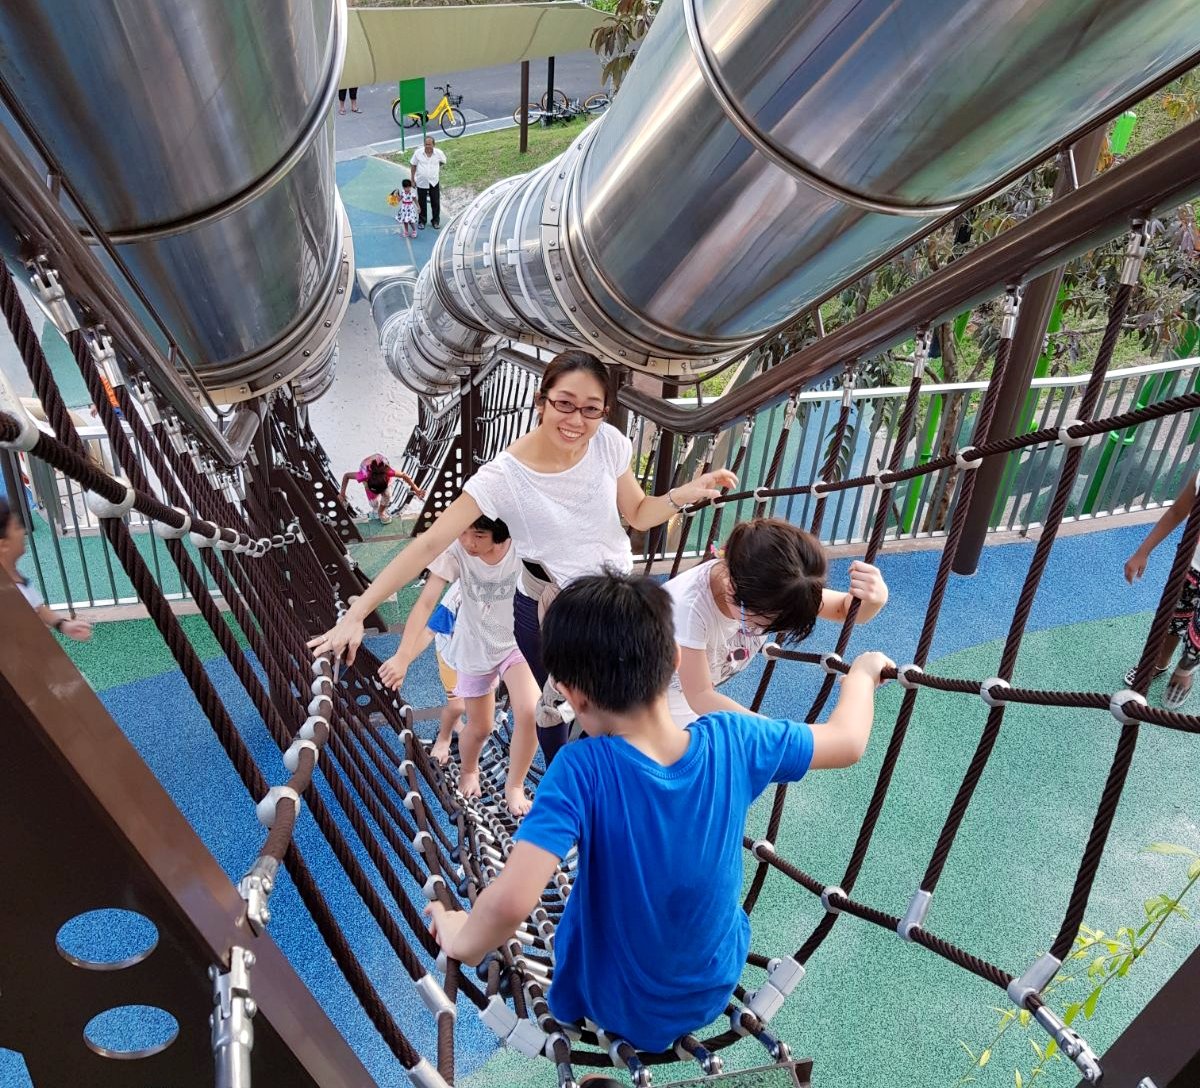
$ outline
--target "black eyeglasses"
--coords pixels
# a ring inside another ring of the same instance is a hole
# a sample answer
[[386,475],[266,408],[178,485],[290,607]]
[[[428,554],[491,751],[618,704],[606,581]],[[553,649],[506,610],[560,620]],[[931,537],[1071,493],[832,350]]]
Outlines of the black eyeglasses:
[[607,409],[593,405],[585,406],[580,406],[568,400],[555,400],[544,396],[543,400],[548,403],[559,413],[568,416],[578,413],[585,419],[593,420],[603,418],[607,413]]

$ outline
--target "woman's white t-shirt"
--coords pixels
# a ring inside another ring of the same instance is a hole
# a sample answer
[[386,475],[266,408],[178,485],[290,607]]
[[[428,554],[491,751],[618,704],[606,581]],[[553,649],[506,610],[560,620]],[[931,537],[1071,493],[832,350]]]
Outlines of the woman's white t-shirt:
[[493,565],[472,556],[456,540],[428,566],[431,573],[458,586],[461,597],[449,646],[449,655],[442,658],[462,673],[473,675],[485,674],[498,667],[515,648],[513,602],[520,565],[517,549],[511,540],[503,560]]
[[617,481],[631,466],[632,442],[615,427],[602,423],[580,461],[569,469],[554,473],[538,472],[526,466],[506,451],[484,465],[463,485],[486,517],[504,520],[523,559],[541,564],[559,586],[609,568],[628,574],[633,568],[631,545],[617,509]]
[[[744,633],[739,619],[732,619],[720,611],[711,588],[711,575],[716,559],[698,565],[666,582],[664,586],[672,598],[675,639],[681,647],[705,651],[711,683],[715,688],[746,667],[769,637]],[[700,716],[687,704],[677,672],[672,679],[668,692],[670,711],[677,724],[684,727]]]

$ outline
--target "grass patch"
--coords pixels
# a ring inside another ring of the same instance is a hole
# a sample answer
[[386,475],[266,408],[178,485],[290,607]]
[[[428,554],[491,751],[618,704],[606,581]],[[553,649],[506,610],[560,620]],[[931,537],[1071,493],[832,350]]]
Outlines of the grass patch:
[[[448,152],[448,160],[442,171],[442,188],[453,188],[478,193],[499,180],[535,169],[562,153],[595,117],[584,116],[567,123],[558,123],[546,128],[532,124],[529,129],[528,153],[522,155],[519,151],[519,128],[514,128],[472,135],[468,134],[454,141],[439,140],[440,146]],[[381,156],[392,162],[406,166],[411,160],[412,150]]]

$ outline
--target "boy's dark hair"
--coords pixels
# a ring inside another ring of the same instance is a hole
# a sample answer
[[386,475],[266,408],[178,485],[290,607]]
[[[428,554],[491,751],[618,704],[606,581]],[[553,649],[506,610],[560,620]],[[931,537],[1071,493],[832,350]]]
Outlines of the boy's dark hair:
[[603,362],[596,356],[580,349],[570,349],[557,354],[546,367],[537,395],[539,400],[549,394],[560,378],[572,372],[584,371],[598,381],[604,391],[605,405],[607,407],[611,379],[609,371]]
[[407,178],[402,180],[402,188],[407,189],[412,187],[412,183],[411,179]]
[[492,519],[485,516],[481,516],[472,523],[471,528],[478,531],[491,533],[494,543],[501,544],[510,539],[510,532],[505,522],[500,519]]
[[542,625],[543,665],[555,680],[579,690],[599,709],[616,713],[627,712],[649,704],[665,691],[675,670],[676,649],[670,596],[658,583],[647,577],[610,572],[581,578],[561,591],[548,609]]
[[0,497],[0,540],[7,536],[10,517],[12,516],[12,511],[6,498]]
[[366,483],[370,490],[377,494],[382,494],[387,491],[389,480],[387,462],[377,459],[370,462],[367,467]]
[[774,617],[766,629],[781,636],[783,641],[802,641],[812,632],[821,606],[827,571],[825,552],[818,540],[810,533],[779,518],[760,518],[741,523],[735,527],[725,545],[724,557],[736,602],[751,616]]

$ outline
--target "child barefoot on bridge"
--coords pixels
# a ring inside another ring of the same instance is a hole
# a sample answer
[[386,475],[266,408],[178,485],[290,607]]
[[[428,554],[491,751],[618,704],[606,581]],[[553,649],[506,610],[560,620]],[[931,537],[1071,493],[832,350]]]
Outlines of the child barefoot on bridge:
[[537,746],[533,713],[540,691],[513,635],[513,603],[520,563],[504,521],[480,517],[429,565],[429,580],[408,617],[399,649],[380,669],[380,678],[392,690],[400,687],[413,660],[424,647],[426,625],[445,587],[454,583],[462,594],[449,644],[449,657],[456,671],[456,688],[448,694],[463,698],[468,722],[459,735],[461,767],[460,790],[465,797],[481,796],[479,755],[494,725],[496,687],[501,679],[505,682],[513,712],[513,734],[505,790],[506,803],[513,815],[522,815],[530,809],[523,785]]
[[811,768],[847,768],[862,756],[871,733],[876,685],[888,659],[877,652],[859,656],[842,682],[840,698],[827,722],[813,726],[724,711],[705,715],[682,730],[672,721],[665,694],[678,660],[669,594],[650,578],[606,574],[581,578],[564,589],[547,611],[543,628],[544,663],[587,730],[587,738],[565,746],[547,770],[530,811],[513,837],[517,842],[499,878],[479,896],[471,913],[449,912],[436,903],[427,908],[437,940],[448,956],[472,966],[512,935],[536,905],[564,855],[578,843],[578,875],[557,929],[554,978],[547,997],[555,1019],[568,1024],[588,1019],[643,1051],[660,1052],[721,1014],[742,974],[750,941],[749,921],[741,907],[743,830],[750,803],[771,783],[797,781]]

